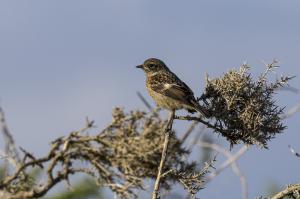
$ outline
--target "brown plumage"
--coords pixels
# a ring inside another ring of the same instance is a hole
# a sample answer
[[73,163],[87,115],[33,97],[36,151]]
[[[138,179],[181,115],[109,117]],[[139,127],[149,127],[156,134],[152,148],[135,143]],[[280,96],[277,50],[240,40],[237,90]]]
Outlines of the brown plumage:
[[196,100],[193,93],[191,89],[172,72],[169,69],[161,60],[153,58],[149,58],[141,65],[137,66],[137,68],[141,68],[145,71],[147,79],[146,84],[147,89],[150,95],[156,102],[158,106],[165,108],[169,110],[174,110],[185,109],[189,111],[189,112],[193,112],[197,111],[206,117],[209,117],[209,112],[205,108],[200,106]]

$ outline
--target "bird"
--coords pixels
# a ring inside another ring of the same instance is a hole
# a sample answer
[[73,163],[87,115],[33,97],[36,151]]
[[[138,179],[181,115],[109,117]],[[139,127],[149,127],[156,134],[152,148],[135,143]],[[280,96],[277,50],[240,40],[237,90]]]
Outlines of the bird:
[[168,110],[173,111],[184,109],[191,113],[198,112],[206,118],[210,117],[210,114],[208,110],[200,105],[197,101],[192,90],[174,73],[168,68],[164,62],[159,59],[155,58],[150,58],[142,62],[144,63],[135,67],[144,70],[146,77],[146,87],[150,95],[154,100],[158,106],[164,108]]

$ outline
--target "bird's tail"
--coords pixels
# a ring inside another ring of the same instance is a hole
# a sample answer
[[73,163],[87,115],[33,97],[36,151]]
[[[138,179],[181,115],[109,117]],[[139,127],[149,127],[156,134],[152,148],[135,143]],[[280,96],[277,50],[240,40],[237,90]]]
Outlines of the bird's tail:
[[211,117],[211,114],[209,110],[204,107],[203,108],[200,104],[199,105],[197,101],[192,101],[192,103],[194,107],[194,109],[205,117],[207,118]]

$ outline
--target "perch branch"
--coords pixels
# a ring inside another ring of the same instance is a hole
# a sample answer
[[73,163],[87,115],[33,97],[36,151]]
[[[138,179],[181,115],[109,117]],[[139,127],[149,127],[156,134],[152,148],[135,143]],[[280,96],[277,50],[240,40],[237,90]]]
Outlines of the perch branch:
[[188,115],[186,116],[175,116],[175,119],[181,120],[192,121],[199,122],[205,125],[206,125],[206,127],[214,130],[218,132],[219,132],[224,135],[227,134],[227,131],[218,127],[215,125],[211,124],[211,123],[206,121],[199,117],[196,117]]
[[172,133],[172,127],[174,119],[175,113],[175,111],[171,111],[169,118],[166,125],[165,130],[164,128],[165,137],[162,154],[157,176],[155,183],[154,188],[152,195],[152,199],[157,199],[158,197],[159,190],[160,184],[162,177],[163,168],[166,160],[168,147],[170,139],[170,137]]

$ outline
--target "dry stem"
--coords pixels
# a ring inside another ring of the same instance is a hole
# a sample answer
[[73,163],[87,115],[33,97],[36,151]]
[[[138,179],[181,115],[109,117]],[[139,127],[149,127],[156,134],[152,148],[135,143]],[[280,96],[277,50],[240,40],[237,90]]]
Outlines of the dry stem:
[[162,154],[157,176],[154,187],[154,190],[152,194],[152,199],[157,199],[158,197],[159,190],[161,179],[163,168],[166,160],[168,147],[170,138],[170,136],[172,133],[172,127],[174,119],[175,113],[175,111],[171,111],[164,133],[165,133],[165,137]]
[[286,196],[291,195],[295,193],[299,193],[298,194],[299,197],[300,189],[300,184],[294,184],[296,185],[292,185],[285,187],[287,188],[282,191],[278,193],[270,199],[280,199],[285,197]]
[[237,152],[233,155],[227,150],[220,146],[216,144],[206,142],[198,141],[199,142],[197,144],[201,147],[205,147],[213,149],[213,150],[223,154],[224,155],[228,158],[221,166],[210,174],[205,181],[205,184],[212,180],[213,179],[229,166],[231,166],[233,171],[240,179],[241,184],[242,188],[242,197],[243,199],[247,199],[248,197],[248,189],[246,177],[243,174],[239,168],[236,162],[248,149],[249,148],[245,145]]

